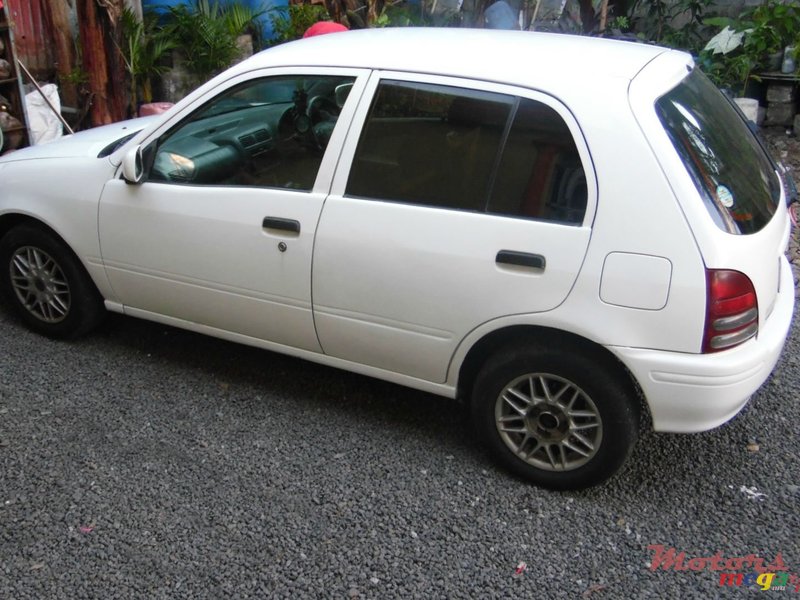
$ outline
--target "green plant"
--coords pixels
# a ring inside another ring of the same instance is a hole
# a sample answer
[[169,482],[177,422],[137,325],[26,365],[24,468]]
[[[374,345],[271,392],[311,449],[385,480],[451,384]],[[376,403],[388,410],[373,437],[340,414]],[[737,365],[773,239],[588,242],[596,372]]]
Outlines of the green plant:
[[324,6],[308,4],[292,4],[287,6],[273,8],[273,13],[270,18],[272,22],[274,35],[269,44],[277,44],[301,38],[307,29],[316,22],[330,19]]
[[793,5],[786,5],[774,0],[770,0],[745,12],[737,19],[719,17],[706,19],[705,23],[722,29],[708,43],[700,54],[699,59],[701,65],[719,87],[730,87],[736,92],[742,92],[750,79],[758,79],[757,73],[768,69],[770,56],[779,52],[786,46],[794,45],[800,35],[800,7]]
[[[423,1],[418,6],[410,6],[403,0],[396,0],[392,2],[385,2],[375,17],[369,22],[369,7],[366,5],[354,11],[347,11],[349,21],[355,27],[360,28],[373,27],[371,28],[393,27],[424,26],[438,24],[448,24],[440,19],[436,19],[430,12],[426,12]],[[366,14],[368,21],[361,17]]]
[[[165,31],[159,28],[158,16],[148,10],[140,21],[133,11],[126,7],[123,12],[121,21],[123,40],[121,51],[126,68],[131,78],[130,103],[131,111],[135,114],[139,98],[144,102],[152,102],[152,78],[163,74],[168,68],[163,62],[165,55],[176,46],[176,41]],[[141,97],[138,93],[141,88]]]
[[77,86],[85,84],[88,82],[88,74],[79,67],[75,67],[68,74],[60,76],[61,82]]
[[631,2],[616,2],[611,6],[617,12],[611,23],[623,30],[636,31],[639,38],[659,44],[691,51],[699,51],[708,37],[708,29],[703,20],[706,11],[711,4],[711,0],[652,0],[645,2],[635,0]]
[[188,71],[201,79],[206,79],[228,67],[239,55],[240,51],[237,45],[237,37],[246,31],[248,27],[254,26],[258,18],[265,11],[256,11],[238,2],[222,5],[218,1],[194,0],[194,4],[170,6],[168,15],[166,29],[185,55],[185,64]]

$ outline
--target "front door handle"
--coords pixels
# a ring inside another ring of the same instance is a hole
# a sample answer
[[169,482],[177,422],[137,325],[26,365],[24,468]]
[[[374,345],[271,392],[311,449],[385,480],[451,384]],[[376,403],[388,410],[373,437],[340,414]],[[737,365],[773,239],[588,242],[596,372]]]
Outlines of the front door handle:
[[263,218],[262,227],[265,229],[276,229],[299,234],[301,228],[300,223],[298,220],[275,217],[268,216]]
[[539,270],[544,271],[546,265],[546,261],[545,257],[539,254],[530,253],[508,250],[500,250],[496,256],[496,263],[499,264],[527,267]]

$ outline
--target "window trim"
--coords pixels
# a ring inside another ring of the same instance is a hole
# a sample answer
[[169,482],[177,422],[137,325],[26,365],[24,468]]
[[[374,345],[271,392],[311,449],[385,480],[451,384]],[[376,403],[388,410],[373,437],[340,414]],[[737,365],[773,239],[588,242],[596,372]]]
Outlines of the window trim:
[[[409,205],[425,210],[460,210],[464,212],[476,212],[462,209],[416,204],[411,202],[392,200],[352,197],[345,194],[348,180],[358,145],[378,87],[381,82],[389,80],[446,86],[495,93],[537,101],[553,109],[565,122],[572,136],[585,172],[587,184],[587,203],[583,221],[569,226],[580,227],[592,226],[596,213],[598,190],[595,168],[584,135],[573,113],[554,96],[536,90],[487,81],[416,73],[374,70],[371,74],[357,108],[339,159],[339,163],[331,188],[331,195],[369,202],[384,202]],[[507,218],[542,223],[565,224],[546,220],[482,212],[475,213],[500,218]]]

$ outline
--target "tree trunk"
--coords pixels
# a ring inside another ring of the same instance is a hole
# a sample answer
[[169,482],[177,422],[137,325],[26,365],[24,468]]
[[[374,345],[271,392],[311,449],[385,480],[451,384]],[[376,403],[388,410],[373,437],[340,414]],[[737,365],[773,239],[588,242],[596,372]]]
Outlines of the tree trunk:
[[[128,93],[124,68],[120,56],[121,33],[118,26],[118,14],[113,14],[114,0],[75,0],[82,48],[82,64],[88,78],[88,86],[92,95],[90,117],[93,126],[108,124],[125,118]],[[97,6],[102,1],[103,9]]]
[[592,0],[579,0],[580,13],[583,32],[588,33],[592,31],[596,24],[595,17],[595,13]]
[[78,104],[78,98],[76,86],[71,77],[76,66],[76,58],[75,45],[69,22],[69,8],[66,0],[52,0],[45,6],[50,9],[44,11],[45,18],[49,19],[54,37],[53,43],[56,64],[55,65],[60,85],[60,95],[64,105],[75,108]]

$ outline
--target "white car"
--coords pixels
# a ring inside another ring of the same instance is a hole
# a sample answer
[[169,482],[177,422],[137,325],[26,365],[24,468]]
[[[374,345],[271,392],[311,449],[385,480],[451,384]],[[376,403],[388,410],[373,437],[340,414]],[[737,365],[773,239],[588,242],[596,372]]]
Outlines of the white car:
[[366,374],[469,403],[478,435],[502,465],[540,485],[560,489],[586,487],[610,477],[623,463],[635,442],[644,410],[656,431],[697,432],[718,426],[735,416],[774,369],[791,324],[795,293],[785,251],[791,229],[780,174],[735,108],[681,52],[647,45],[560,35],[452,29],[395,29],[332,34],[286,44],[256,55],[213,79],[160,117],[108,126],[7,155],[0,160],[0,271],[5,296],[29,327],[52,337],[73,337],[95,327],[106,310],[164,323]]

